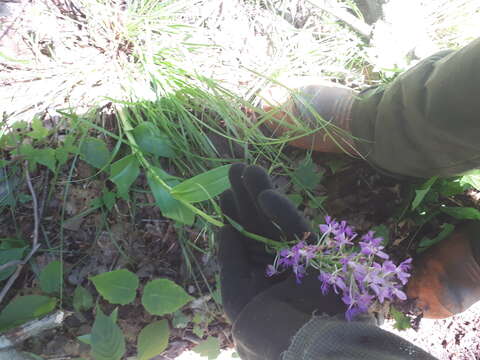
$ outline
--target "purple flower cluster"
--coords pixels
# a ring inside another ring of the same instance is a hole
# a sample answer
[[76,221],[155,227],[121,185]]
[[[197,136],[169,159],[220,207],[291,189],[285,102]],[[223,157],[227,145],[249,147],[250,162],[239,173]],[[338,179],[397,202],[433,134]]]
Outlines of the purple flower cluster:
[[291,247],[280,250],[277,254],[274,264],[267,267],[267,276],[272,276],[287,269],[292,269],[296,277],[297,283],[301,282],[306,273],[308,267],[312,267],[319,271],[320,290],[325,294],[332,290],[341,297],[342,301],[348,306],[346,313],[347,320],[352,320],[359,314],[367,312],[375,302],[384,303],[385,301],[406,300],[406,294],[401,290],[409,278],[412,259],[410,258],[396,265],[383,250],[382,237],[375,237],[374,231],[370,231],[357,240],[357,235],[352,228],[344,221],[338,222],[327,215],[326,223],[319,226],[321,233],[316,244],[308,244],[303,240]]

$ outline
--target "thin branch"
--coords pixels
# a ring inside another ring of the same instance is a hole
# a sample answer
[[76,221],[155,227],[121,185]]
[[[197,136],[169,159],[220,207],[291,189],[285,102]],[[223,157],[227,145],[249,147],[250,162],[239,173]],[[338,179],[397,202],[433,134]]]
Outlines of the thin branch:
[[20,344],[27,339],[36,336],[46,330],[54,328],[61,325],[66,316],[71,315],[61,310],[59,310],[54,313],[50,314],[39,319],[33,320],[18,327],[8,331],[0,336],[0,351],[6,349],[13,347]]
[[23,261],[21,260],[13,260],[1,265],[0,266],[0,272],[8,268],[22,264],[23,264]]
[[350,13],[345,10],[337,1],[333,0],[309,0],[307,1],[316,6],[322,10],[332,15],[340,20],[349,26],[354,30],[366,38],[370,40],[372,29],[369,25]]
[[[38,249],[41,246],[38,244],[39,226],[40,224],[38,210],[38,203],[35,191],[33,187],[30,175],[28,168],[28,160],[25,163],[25,171],[27,183],[29,189],[32,197],[33,206],[34,226],[33,235],[32,248],[28,255],[21,262],[17,264],[17,269],[10,277],[0,293],[0,304],[20,274],[23,267],[30,259]],[[3,265],[3,266],[7,265],[12,266],[11,262],[8,263]]]

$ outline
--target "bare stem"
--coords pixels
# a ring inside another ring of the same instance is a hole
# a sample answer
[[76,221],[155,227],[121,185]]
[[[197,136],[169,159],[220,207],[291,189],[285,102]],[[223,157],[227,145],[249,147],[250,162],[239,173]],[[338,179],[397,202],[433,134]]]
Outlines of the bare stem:
[[28,168],[28,160],[25,163],[25,171],[27,183],[29,189],[32,197],[33,205],[34,227],[33,233],[32,248],[28,255],[21,261],[12,261],[1,266],[0,271],[11,266],[17,265],[16,270],[10,277],[0,293],[0,304],[20,274],[23,267],[30,259],[38,249],[41,246],[38,243],[39,226],[40,224],[38,210],[38,203],[35,191],[33,187],[30,175]]

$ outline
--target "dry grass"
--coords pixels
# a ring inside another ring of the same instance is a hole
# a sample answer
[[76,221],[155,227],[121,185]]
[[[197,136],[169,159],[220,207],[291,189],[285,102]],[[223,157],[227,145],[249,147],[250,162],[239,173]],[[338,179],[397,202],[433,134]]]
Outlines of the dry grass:
[[479,34],[476,25],[480,20],[480,12],[477,0],[444,0],[440,3],[392,0],[385,6],[385,19],[375,24],[372,41],[368,44],[347,26],[309,2],[297,0],[184,0],[156,1],[150,0],[121,2],[113,0],[35,0],[14,8],[14,15],[0,22],[0,35],[9,27],[9,33],[0,40],[0,84],[3,90],[0,96],[0,106],[6,119],[30,121],[34,115],[49,109],[68,108],[80,113],[113,99],[152,99],[156,97],[149,80],[153,77],[166,88],[179,86],[175,82],[178,75],[188,78],[188,74],[196,74],[210,78],[248,101],[257,102],[256,95],[269,79],[280,79],[305,75],[338,81],[357,88],[370,84],[381,77],[371,73],[372,69],[383,74],[390,70],[403,71],[421,58],[441,48],[462,46]]

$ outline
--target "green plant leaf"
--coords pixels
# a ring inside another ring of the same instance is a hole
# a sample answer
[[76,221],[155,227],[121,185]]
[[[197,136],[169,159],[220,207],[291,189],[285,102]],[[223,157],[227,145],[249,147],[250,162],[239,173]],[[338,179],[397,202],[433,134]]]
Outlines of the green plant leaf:
[[55,150],[50,148],[46,148],[42,149],[34,149],[35,153],[34,160],[40,164],[41,164],[49,168],[52,172],[56,172],[56,163]]
[[[151,172],[147,172],[147,179],[148,183],[156,202],[156,204],[160,209],[163,216],[170,218],[176,221],[189,226],[193,224],[195,218],[195,214],[183,204],[172,196],[169,191],[162,186],[155,178]],[[154,168],[155,173],[162,178],[164,172],[157,168]],[[171,186],[179,181],[177,181],[172,179],[168,180],[164,179],[169,186]]]
[[464,184],[468,184],[474,187],[475,189],[480,190],[480,170],[472,170],[467,174],[461,177],[460,182],[460,183]]
[[48,148],[40,149],[34,148],[29,144],[22,144],[19,148],[18,153],[24,156],[31,162],[38,163],[43,165],[47,167],[54,173],[56,169],[56,163],[55,150]]
[[56,149],[55,150],[55,157],[60,165],[64,165],[68,160],[68,156],[69,154],[68,150],[64,147],[60,147]]
[[171,142],[167,136],[163,135],[159,129],[152,123],[148,122],[144,122],[134,128],[132,132],[136,142],[139,147],[142,151],[146,152],[162,157],[172,158],[176,156]]
[[82,342],[88,345],[91,345],[91,334],[86,334],[84,335],[78,336],[77,339]]
[[349,162],[342,158],[334,158],[334,159],[327,161],[326,164],[330,169],[332,173],[332,174],[336,174],[337,172],[345,169],[349,164]]
[[169,326],[167,320],[162,320],[150,324],[145,327],[141,331],[138,337],[138,343],[137,347],[138,351],[138,360],[148,360],[153,357],[163,352],[167,348],[170,332]]
[[318,171],[310,158],[306,158],[304,162],[293,172],[291,176],[293,181],[295,185],[305,190],[314,190],[320,183],[323,177],[324,171]]
[[182,288],[173,282],[167,279],[156,279],[151,281],[145,286],[142,298],[142,303],[145,308],[150,314],[159,316],[175,312],[193,299],[193,298],[186,293]]
[[88,290],[81,286],[77,286],[77,287],[74,292],[73,302],[73,306],[75,310],[75,311],[79,312],[88,310],[92,308],[93,306],[93,299],[92,295],[88,292]]
[[190,321],[190,318],[181,311],[179,310],[173,314],[172,324],[174,328],[183,328],[187,327]]
[[[25,251],[26,247],[21,247],[23,248],[16,248],[0,250],[0,265],[3,265],[11,261],[17,260],[21,260]],[[12,267],[6,269],[0,272],[0,281],[2,281],[6,279],[16,270],[16,266],[12,266]]]
[[222,193],[230,187],[230,183],[228,177],[228,172],[231,165],[224,165],[208,171],[186,180],[179,184],[173,187],[171,193],[173,197],[187,202],[192,203],[208,200]]
[[56,299],[51,297],[35,295],[29,295],[25,296],[20,296],[13,299],[3,310],[0,314],[0,331],[3,331],[12,328],[49,313],[55,308],[56,303]]
[[106,145],[102,140],[91,137],[87,137],[83,142],[80,147],[80,155],[83,160],[92,166],[99,169],[105,166],[109,163],[111,155]]
[[124,336],[120,328],[116,323],[117,314],[117,310],[114,310],[110,316],[106,316],[99,307],[97,307],[95,320],[92,328],[91,339],[92,354],[95,360],[120,360],[124,354],[126,349]]
[[390,313],[394,319],[395,321],[394,328],[400,331],[406,330],[407,329],[411,327],[410,319],[404,314],[396,309],[392,306],[390,306]]
[[125,269],[116,270],[100,274],[89,279],[94,283],[94,284],[98,292],[108,301],[113,304],[125,305],[132,302],[135,298],[139,282],[137,275]]
[[480,220],[480,211],[474,208],[468,207],[443,207],[442,206],[441,211],[455,218],[459,219]]
[[414,199],[412,202],[411,209],[414,210],[419,206],[437,179],[437,177],[436,176],[431,178],[420,187],[419,189],[415,190],[416,194]]
[[213,337],[209,336],[205,341],[203,341],[193,348],[191,350],[203,356],[208,357],[209,360],[212,360],[217,358],[220,354],[220,342],[218,338]]
[[109,211],[112,209],[116,202],[116,194],[113,192],[108,191],[104,191],[101,198],[102,202],[102,203]]
[[424,251],[433,245],[441,241],[451,234],[450,233],[455,229],[455,226],[451,224],[447,223],[446,223],[442,225],[442,229],[440,233],[435,237],[432,239],[425,237],[420,241],[416,251],[420,253]]
[[301,205],[303,201],[303,197],[299,194],[291,194],[287,195],[287,198],[293,203],[295,207],[297,207]]
[[42,122],[39,118],[35,117],[32,121],[31,125],[33,130],[26,134],[30,137],[37,140],[40,140],[48,136],[49,130],[43,126]]
[[129,155],[112,164],[110,170],[110,180],[117,185],[119,194],[124,198],[128,196],[128,192],[130,187],[137,178],[140,172],[139,163],[135,155]]
[[40,287],[42,291],[48,294],[57,294],[60,292],[63,281],[63,267],[61,262],[57,260],[51,262],[46,266],[42,270],[39,277]]

